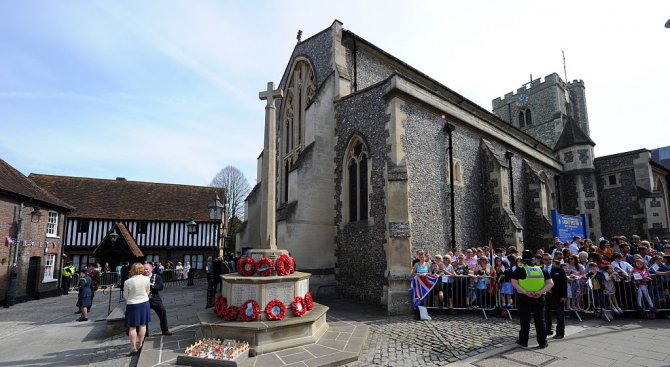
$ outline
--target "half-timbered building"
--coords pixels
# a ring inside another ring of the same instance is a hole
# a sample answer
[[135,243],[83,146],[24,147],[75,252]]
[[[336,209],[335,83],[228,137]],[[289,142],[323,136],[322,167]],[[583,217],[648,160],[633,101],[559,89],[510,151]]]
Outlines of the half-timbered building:
[[[77,269],[90,263],[108,263],[113,268],[119,262],[127,259],[115,258],[95,258],[93,252],[111,233],[119,228],[119,223],[126,232],[122,234],[125,241],[134,243],[141,250],[143,260],[153,262],[190,264],[193,270],[204,270],[207,257],[218,255],[221,239],[220,232],[222,223],[210,221],[208,206],[217,195],[225,202],[224,190],[220,188],[132,181],[120,177],[115,180],[31,174],[30,178],[53,194],[62,197],[77,208],[66,220],[63,241],[65,250]],[[190,231],[188,224],[191,220],[195,225]]]

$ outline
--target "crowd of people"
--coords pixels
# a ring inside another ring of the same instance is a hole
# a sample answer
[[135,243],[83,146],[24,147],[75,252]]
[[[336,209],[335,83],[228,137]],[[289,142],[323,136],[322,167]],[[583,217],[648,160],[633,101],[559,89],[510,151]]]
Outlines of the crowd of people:
[[[557,237],[549,248],[538,248],[533,254],[532,264],[548,269],[555,267],[560,274],[554,279],[565,285],[565,295],[556,306],[569,311],[581,311],[591,303],[597,314],[607,309],[616,314],[634,310],[656,312],[658,308],[668,308],[670,301],[670,245],[667,240],[661,241],[657,236],[650,242],[641,240],[639,236],[635,235],[628,239],[622,235],[608,239],[600,238],[597,245],[591,240],[575,237],[570,241],[563,242]],[[491,308],[508,309],[515,308],[515,290],[512,286],[512,276],[515,270],[522,265],[521,256],[515,247],[493,249],[490,245],[477,248],[456,249],[443,255],[433,255],[420,249],[413,263],[412,276],[419,276],[431,274],[441,276],[430,295],[424,301],[426,305],[445,308],[453,312],[453,308]],[[586,297],[591,289],[592,299]]]

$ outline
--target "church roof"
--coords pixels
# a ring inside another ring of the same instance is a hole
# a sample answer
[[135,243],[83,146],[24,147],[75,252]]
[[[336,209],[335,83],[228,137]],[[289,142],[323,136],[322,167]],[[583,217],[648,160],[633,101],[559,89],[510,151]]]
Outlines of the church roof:
[[0,191],[24,199],[33,199],[34,201],[68,210],[73,210],[74,208],[64,201],[48,192],[0,158]]
[[132,220],[167,221],[185,221],[192,217],[195,222],[210,222],[208,208],[217,193],[224,203],[226,199],[224,188],[131,181],[121,178],[115,180],[35,174],[28,176],[41,186],[75,206],[77,210],[69,216],[78,218]]
[[591,140],[589,136],[585,134],[581,128],[575,123],[574,119],[568,116],[562,132],[555,146],[554,145],[554,150],[558,150],[570,146],[587,144],[595,147],[595,143]]

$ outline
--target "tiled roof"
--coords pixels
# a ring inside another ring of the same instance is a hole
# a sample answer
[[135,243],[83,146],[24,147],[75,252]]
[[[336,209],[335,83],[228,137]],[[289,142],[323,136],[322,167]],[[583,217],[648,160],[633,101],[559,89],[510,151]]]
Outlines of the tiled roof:
[[583,132],[583,131],[571,117],[568,117],[563,129],[562,133],[554,147],[555,152],[556,151],[563,148],[572,146],[585,144],[595,146],[595,144],[591,138]]
[[2,159],[0,159],[0,192],[2,191],[27,199],[31,198],[39,203],[69,210],[75,209],[72,206],[40,187]]
[[69,217],[82,218],[92,218],[130,220],[176,221],[185,221],[192,217],[195,221],[202,222],[209,221],[208,207],[217,193],[222,203],[225,203],[225,190],[221,188],[131,181],[119,178],[115,180],[46,175],[40,174],[30,174],[30,178],[42,187],[75,206],[77,210]]

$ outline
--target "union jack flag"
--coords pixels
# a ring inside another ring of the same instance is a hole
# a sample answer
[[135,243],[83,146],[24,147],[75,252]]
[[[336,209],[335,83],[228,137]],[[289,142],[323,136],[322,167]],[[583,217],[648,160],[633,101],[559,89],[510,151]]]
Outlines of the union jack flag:
[[424,298],[428,295],[435,285],[439,279],[439,275],[428,275],[424,276],[416,276],[412,279],[411,284],[411,289],[413,293],[413,301],[415,306],[418,306]]

